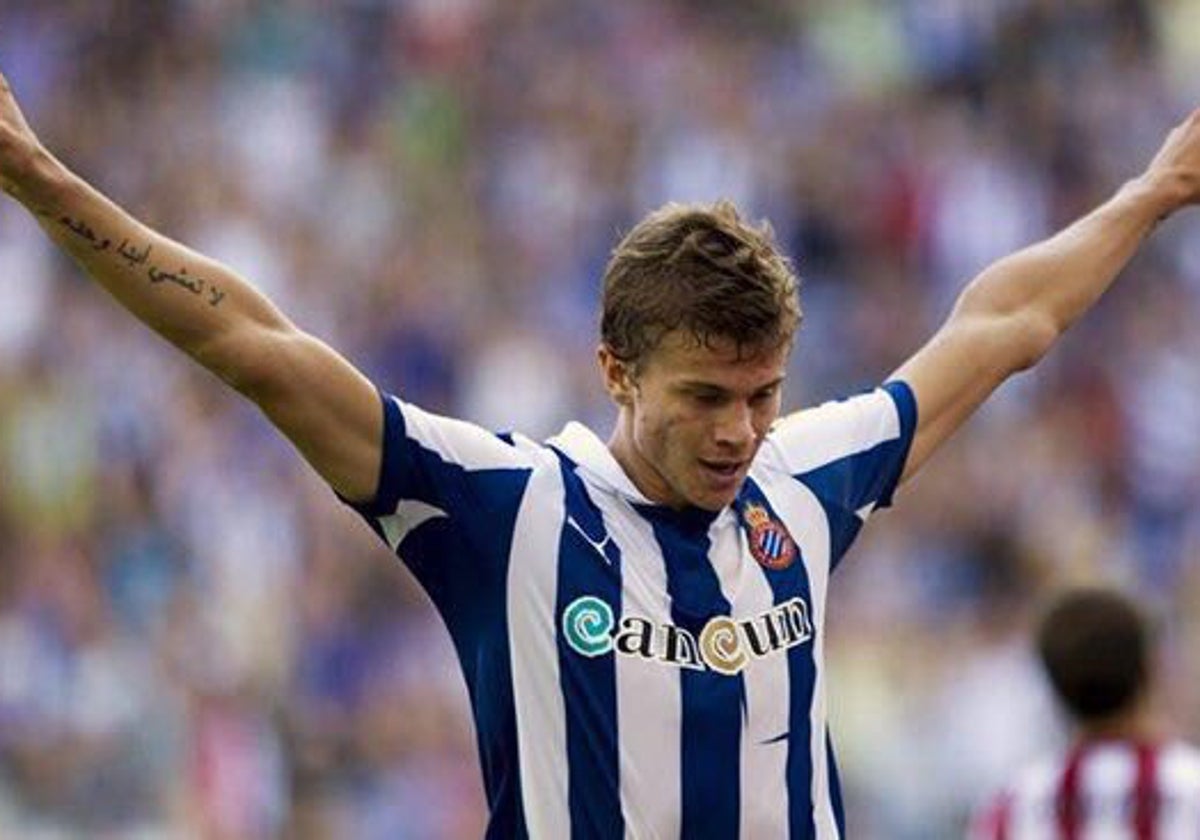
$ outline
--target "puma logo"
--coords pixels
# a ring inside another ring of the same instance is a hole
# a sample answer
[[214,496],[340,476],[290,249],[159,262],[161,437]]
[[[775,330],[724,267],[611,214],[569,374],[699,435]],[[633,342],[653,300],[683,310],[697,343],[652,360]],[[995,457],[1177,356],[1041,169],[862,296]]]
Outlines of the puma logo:
[[606,553],[605,548],[611,541],[611,535],[606,534],[603,540],[597,541],[593,538],[575,521],[573,517],[568,516],[566,522],[570,526],[604,559],[605,563],[611,565],[611,561]]

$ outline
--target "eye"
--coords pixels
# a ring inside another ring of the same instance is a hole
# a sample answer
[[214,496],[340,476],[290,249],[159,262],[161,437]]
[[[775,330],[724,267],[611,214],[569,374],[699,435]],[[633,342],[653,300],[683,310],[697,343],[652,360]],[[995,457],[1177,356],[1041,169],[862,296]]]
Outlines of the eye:
[[693,399],[698,403],[705,406],[717,406],[723,403],[724,399],[724,395],[718,392],[697,392],[693,394]]
[[778,391],[778,386],[773,386],[755,394],[752,399],[755,403],[761,403],[769,401],[775,396]]

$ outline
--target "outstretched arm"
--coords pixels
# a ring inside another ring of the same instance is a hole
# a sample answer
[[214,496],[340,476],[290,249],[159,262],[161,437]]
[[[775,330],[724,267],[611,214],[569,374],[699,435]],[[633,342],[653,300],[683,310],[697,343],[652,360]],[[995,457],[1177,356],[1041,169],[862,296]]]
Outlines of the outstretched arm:
[[226,266],[197,253],[142,224],[67,169],[39,141],[26,122],[5,79],[0,74],[0,188],[24,205],[47,233],[94,280],[139,319],[257,405],[336,491],[353,500],[365,500],[374,493],[381,459],[382,413],[377,393],[369,381],[346,360],[322,342],[298,329],[265,297]]
[[929,342],[891,376],[910,384],[917,401],[918,423],[902,479],[911,477],[1004,380],[1040,360],[1063,332],[1100,298],[1157,223],[1180,208],[1200,200],[1200,113],[1199,109],[1173,131],[1144,173],[1124,185],[1110,200],[1054,236],[1004,258],[989,266],[964,289],[947,321]]

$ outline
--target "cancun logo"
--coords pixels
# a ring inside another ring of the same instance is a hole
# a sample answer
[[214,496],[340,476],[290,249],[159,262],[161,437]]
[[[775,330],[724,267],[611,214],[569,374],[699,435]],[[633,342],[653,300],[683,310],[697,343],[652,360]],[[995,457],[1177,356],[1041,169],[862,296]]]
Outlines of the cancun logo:
[[581,596],[570,603],[562,613],[562,631],[569,646],[583,656],[596,657],[615,651],[619,654],[696,670],[711,670],[726,675],[737,675],[749,662],[788,650],[810,640],[813,635],[807,604],[798,596],[751,618],[738,620],[725,616],[715,616],[706,623],[698,637],[682,627],[671,624],[656,624],[641,616],[626,615],[617,622],[610,604],[595,596]]

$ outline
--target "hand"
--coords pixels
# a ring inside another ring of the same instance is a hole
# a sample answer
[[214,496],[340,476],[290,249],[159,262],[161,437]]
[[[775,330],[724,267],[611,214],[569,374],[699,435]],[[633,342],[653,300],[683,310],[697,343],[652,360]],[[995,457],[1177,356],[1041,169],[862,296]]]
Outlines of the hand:
[[1144,173],[1144,179],[1161,188],[1171,198],[1168,213],[1188,205],[1200,203],[1200,107],[1185,120],[1173,129]]
[[0,73],[0,189],[16,197],[21,179],[29,172],[42,150],[40,142],[29,126],[18,105],[6,78]]

